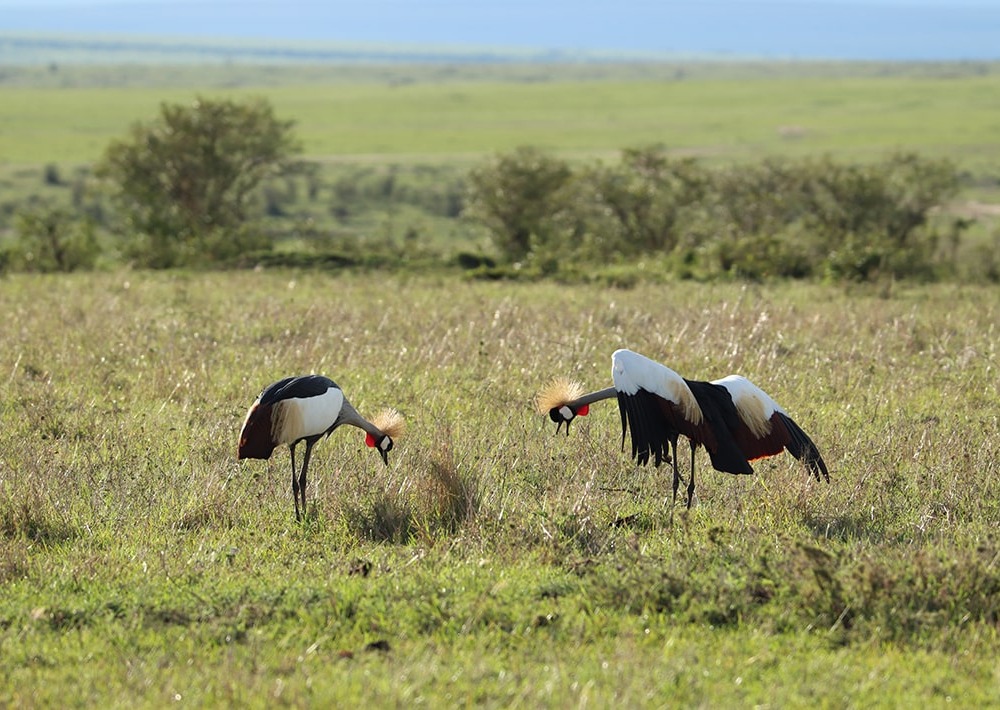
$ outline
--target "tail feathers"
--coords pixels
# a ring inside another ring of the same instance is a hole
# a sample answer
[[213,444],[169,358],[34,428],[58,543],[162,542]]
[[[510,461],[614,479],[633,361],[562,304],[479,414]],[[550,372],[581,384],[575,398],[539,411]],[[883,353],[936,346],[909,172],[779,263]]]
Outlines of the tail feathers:
[[272,436],[271,414],[272,410],[271,405],[255,403],[250,409],[240,433],[237,454],[238,460],[250,458],[259,459],[269,459],[276,445]]
[[789,417],[782,413],[778,413],[789,432],[790,438],[786,446],[787,450],[797,459],[805,463],[817,481],[823,476],[827,482],[831,481],[827,467],[814,443],[806,433]]

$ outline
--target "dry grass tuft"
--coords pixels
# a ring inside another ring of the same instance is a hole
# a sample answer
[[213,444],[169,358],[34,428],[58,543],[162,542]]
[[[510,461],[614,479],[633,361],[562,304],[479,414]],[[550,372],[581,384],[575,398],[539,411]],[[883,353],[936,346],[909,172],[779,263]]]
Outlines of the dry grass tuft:
[[65,542],[75,537],[76,533],[42,498],[35,494],[26,493],[23,498],[16,500],[12,497],[8,498],[0,508],[0,536],[9,540],[26,539],[34,542],[51,543]]
[[481,500],[478,476],[462,472],[455,460],[451,447],[446,444],[438,444],[431,454],[429,484],[426,494],[433,515],[441,526],[448,531],[455,531],[465,522],[473,520],[479,509]]
[[535,406],[538,413],[544,415],[554,408],[579,398],[585,393],[581,384],[566,377],[555,377],[535,396]]
[[29,561],[23,542],[19,540],[0,539],[0,584],[4,584],[21,578],[28,573]]
[[376,427],[393,439],[400,437],[405,431],[405,421],[402,414],[394,408],[386,408],[377,413],[373,419],[372,422]]
[[213,499],[201,500],[196,502],[182,511],[174,524],[175,529],[179,530],[190,531],[220,527],[228,529],[233,527],[236,523],[228,502],[221,497]]

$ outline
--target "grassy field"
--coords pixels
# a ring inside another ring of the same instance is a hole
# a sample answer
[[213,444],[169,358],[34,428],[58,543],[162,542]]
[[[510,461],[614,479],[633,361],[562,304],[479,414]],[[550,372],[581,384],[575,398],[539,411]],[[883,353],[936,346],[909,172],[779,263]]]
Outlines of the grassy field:
[[[389,704],[543,706],[984,706],[1000,704],[1000,576],[997,351],[1000,296],[995,288],[944,286],[849,292],[819,285],[642,285],[626,290],[552,284],[499,284],[372,274],[341,275],[268,271],[201,275],[122,272],[52,278],[11,275],[0,280],[3,333],[0,352],[0,706],[306,705]],[[832,484],[817,484],[788,456],[756,463],[757,476],[738,478],[713,472],[701,453],[698,505],[670,519],[667,471],[635,468],[620,450],[618,411],[610,403],[575,424],[568,439],[532,411],[532,394],[554,375],[570,375],[592,389],[610,384],[610,353],[622,345],[646,353],[694,379],[741,372],[765,387],[815,439],[832,471]],[[235,439],[245,409],[264,385],[284,375],[316,371],[331,375],[363,414],[392,404],[410,423],[385,468],[355,430],[337,432],[315,450],[308,521],[295,524],[284,451],[268,462],[236,462]]]
[[199,94],[230,97],[267,96],[280,117],[294,119],[307,156],[320,160],[401,160],[435,162],[468,161],[530,143],[569,156],[608,156],[624,147],[656,143],[711,159],[754,159],[773,154],[801,156],[829,153],[848,159],[871,159],[896,148],[951,158],[973,173],[993,175],[1000,144],[996,116],[1000,110],[1000,73],[944,75],[825,75],[776,70],[775,75],[721,77],[696,80],[626,74],[609,79],[568,77],[538,67],[534,82],[523,72],[500,78],[472,78],[397,70],[370,74],[367,80],[338,81],[336,68],[327,69],[330,78],[296,82],[294,74],[285,73],[286,83],[276,83],[265,69],[256,84],[242,74],[238,86],[227,88],[218,74],[177,87],[173,82],[140,86],[7,86],[0,118],[0,166],[80,165],[96,160],[110,140],[123,136],[131,122],[152,120],[161,102],[187,102]]

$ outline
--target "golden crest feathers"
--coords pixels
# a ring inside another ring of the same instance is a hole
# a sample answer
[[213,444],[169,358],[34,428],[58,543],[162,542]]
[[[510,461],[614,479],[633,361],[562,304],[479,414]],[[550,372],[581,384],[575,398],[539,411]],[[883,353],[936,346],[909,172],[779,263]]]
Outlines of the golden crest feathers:
[[380,430],[394,440],[405,432],[405,421],[402,414],[397,410],[393,408],[386,408],[377,413],[371,422]]
[[585,393],[581,384],[565,377],[555,377],[544,388],[537,393],[534,400],[536,409],[539,414],[547,414],[553,407],[559,407],[580,397]]

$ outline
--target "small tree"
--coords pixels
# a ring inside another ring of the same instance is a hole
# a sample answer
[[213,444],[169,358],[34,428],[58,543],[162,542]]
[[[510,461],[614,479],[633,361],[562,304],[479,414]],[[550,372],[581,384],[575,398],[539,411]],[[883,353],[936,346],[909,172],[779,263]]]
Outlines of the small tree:
[[511,260],[523,258],[535,247],[549,241],[558,229],[559,218],[569,202],[566,190],[574,174],[566,163],[532,147],[520,147],[512,153],[499,156],[470,172],[466,214],[488,228],[495,244],[502,255]]
[[199,98],[191,104],[162,104],[159,118],[147,124],[134,124],[128,138],[111,143],[95,171],[112,185],[115,200],[125,218],[126,252],[146,266],[161,267],[226,258],[262,244],[248,225],[248,207],[258,185],[267,177],[289,173],[295,166],[291,157],[301,149],[290,133],[294,122],[277,120],[269,103],[262,99],[244,103]]
[[586,178],[594,194],[593,201],[610,220],[614,230],[599,229],[602,234],[614,233],[617,237],[606,237],[607,246],[622,254],[634,254],[668,252],[675,248],[680,240],[679,226],[684,210],[701,200],[708,178],[703,169],[691,158],[671,159],[662,145],[625,149],[619,165],[608,167],[600,165],[590,171]]

